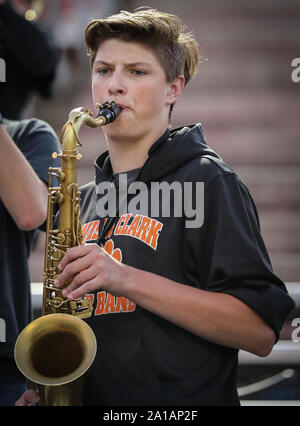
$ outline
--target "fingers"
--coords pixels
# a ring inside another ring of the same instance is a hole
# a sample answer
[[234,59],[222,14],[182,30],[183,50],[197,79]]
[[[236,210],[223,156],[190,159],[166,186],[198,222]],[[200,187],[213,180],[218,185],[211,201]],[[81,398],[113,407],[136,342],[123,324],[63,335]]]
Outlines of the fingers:
[[68,249],[59,266],[61,273],[54,282],[55,287],[63,287],[67,282],[73,281],[62,292],[63,296],[71,300],[82,296],[88,292],[95,290],[97,287],[95,279],[98,274],[98,286],[102,275],[101,275],[103,259],[105,255],[105,251],[96,244],[89,244],[84,246],[75,247]]
[[85,256],[86,257],[81,257],[78,259],[73,260],[71,263],[66,264],[66,265],[62,271],[61,275],[55,279],[54,284],[55,287],[61,287],[69,280],[78,274],[79,274],[88,268],[89,268],[90,264],[90,259]]
[[[69,294],[68,292],[66,297],[70,300],[76,299],[83,296],[88,293],[98,288],[99,288],[99,282],[96,276],[95,278],[89,281],[85,282],[86,283],[82,285],[77,288],[70,293]],[[68,288],[65,290],[68,290],[69,286]]]
[[95,249],[95,246],[99,248],[100,247],[96,244],[86,244],[88,245],[79,246],[67,249],[66,253],[65,254],[60,262],[59,267],[59,268],[62,272],[68,264],[79,258],[84,256],[92,250]]
[[64,297],[66,297],[69,299],[73,299],[77,297],[78,291],[76,293],[73,291],[79,287],[82,287],[81,292],[83,291],[82,295],[95,289],[91,288],[89,284],[97,275],[97,271],[95,267],[92,266],[82,271],[75,276],[74,277],[70,285],[64,289],[62,293]]
[[15,403],[15,406],[23,406],[36,405],[39,401],[39,395],[37,391],[32,389],[25,391],[21,396]]
[[60,276],[56,279],[54,283],[55,287],[62,287],[66,282],[85,269],[89,268],[93,261],[93,257],[87,257],[91,253],[98,253],[102,249],[96,244],[87,244],[89,245],[75,247],[68,249],[66,253],[59,264],[59,268],[62,272]]
[[62,293],[63,297],[73,300],[99,288],[115,293],[116,295],[123,294],[122,274],[123,270],[120,262],[114,259],[102,248],[95,244],[86,244],[88,245],[75,247],[68,249],[59,266],[61,273],[54,282],[54,286],[60,288],[67,284],[66,288],[63,289]]

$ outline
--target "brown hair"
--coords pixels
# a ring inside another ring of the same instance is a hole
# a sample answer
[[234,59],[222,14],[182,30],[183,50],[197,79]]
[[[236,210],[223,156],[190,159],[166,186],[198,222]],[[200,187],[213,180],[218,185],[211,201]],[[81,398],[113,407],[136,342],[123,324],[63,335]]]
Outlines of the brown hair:
[[167,82],[171,82],[180,75],[184,75],[186,85],[197,72],[199,61],[199,56],[198,45],[192,33],[187,31],[177,16],[149,8],[138,8],[134,12],[122,11],[118,14],[112,15],[106,18],[93,20],[86,29],[85,36],[88,54],[91,58],[91,65],[93,65],[100,42],[113,38],[117,38],[126,41],[138,42],[150,47],[162,65],[165,71]]

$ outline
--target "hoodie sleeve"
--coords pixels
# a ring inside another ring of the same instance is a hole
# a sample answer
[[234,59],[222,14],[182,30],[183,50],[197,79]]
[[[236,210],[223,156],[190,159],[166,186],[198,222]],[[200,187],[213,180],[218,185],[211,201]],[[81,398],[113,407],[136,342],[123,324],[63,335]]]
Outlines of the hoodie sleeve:
[[234,173],[216,176],[210,183],[205,185],[204,194],[204,210],[205,214],[203,226],[197,230],[186,230],[187,249],[185,254],[187,263],[193,261],[194,266],[190,270],[194,269],[193,274],[198,276],[198,286],[205,290],[225,293],[233,296],[244,302],[263,318],[274,331],[278,341],[280,330],[290,310],[294,308],[295,304],[288,294],[284,283],[273,273],[270,260],[260,232],[259,221],[255,205],[247,189]]

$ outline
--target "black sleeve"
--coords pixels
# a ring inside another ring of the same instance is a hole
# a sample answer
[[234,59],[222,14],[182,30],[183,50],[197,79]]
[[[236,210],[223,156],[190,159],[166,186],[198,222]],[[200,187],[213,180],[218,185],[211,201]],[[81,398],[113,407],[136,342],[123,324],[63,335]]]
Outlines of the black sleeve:
[[7,3],[0,6],[0,28],[2,35],[5,49],[8,50],[21,70],[30,76],[32,81],[35,82],[36,89],[43,95],[47,96],[49,91],[49,86],[54,78],[58,57],[58,52],[49,35],[35,24],[25,19],[19,14]]
[[233,296],[244,302],[263,318],[266,323],[273,329],[278,340],[281,327],[291,309],[295,306],[294,302],[289,296],[283,282],[273,273],[271,264],[260,230],[256,208],[248,190],[235,174],[233,173],[215,177],[204,189],[204,225],[198,230],[187,230],[187,237],[188,251],[192,259],[197,259],[199,286],[205,290],[225,293]]

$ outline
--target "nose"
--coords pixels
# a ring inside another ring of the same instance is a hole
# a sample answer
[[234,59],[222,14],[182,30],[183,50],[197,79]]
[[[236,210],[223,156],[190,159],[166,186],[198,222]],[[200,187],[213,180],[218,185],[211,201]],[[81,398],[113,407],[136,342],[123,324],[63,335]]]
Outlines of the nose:
[[125,83],[120,72],[115,71],[112,75],[110,80],[108,90],[109,88],[109,92],[111,95],[118,94],[123,94],[126,92]]

